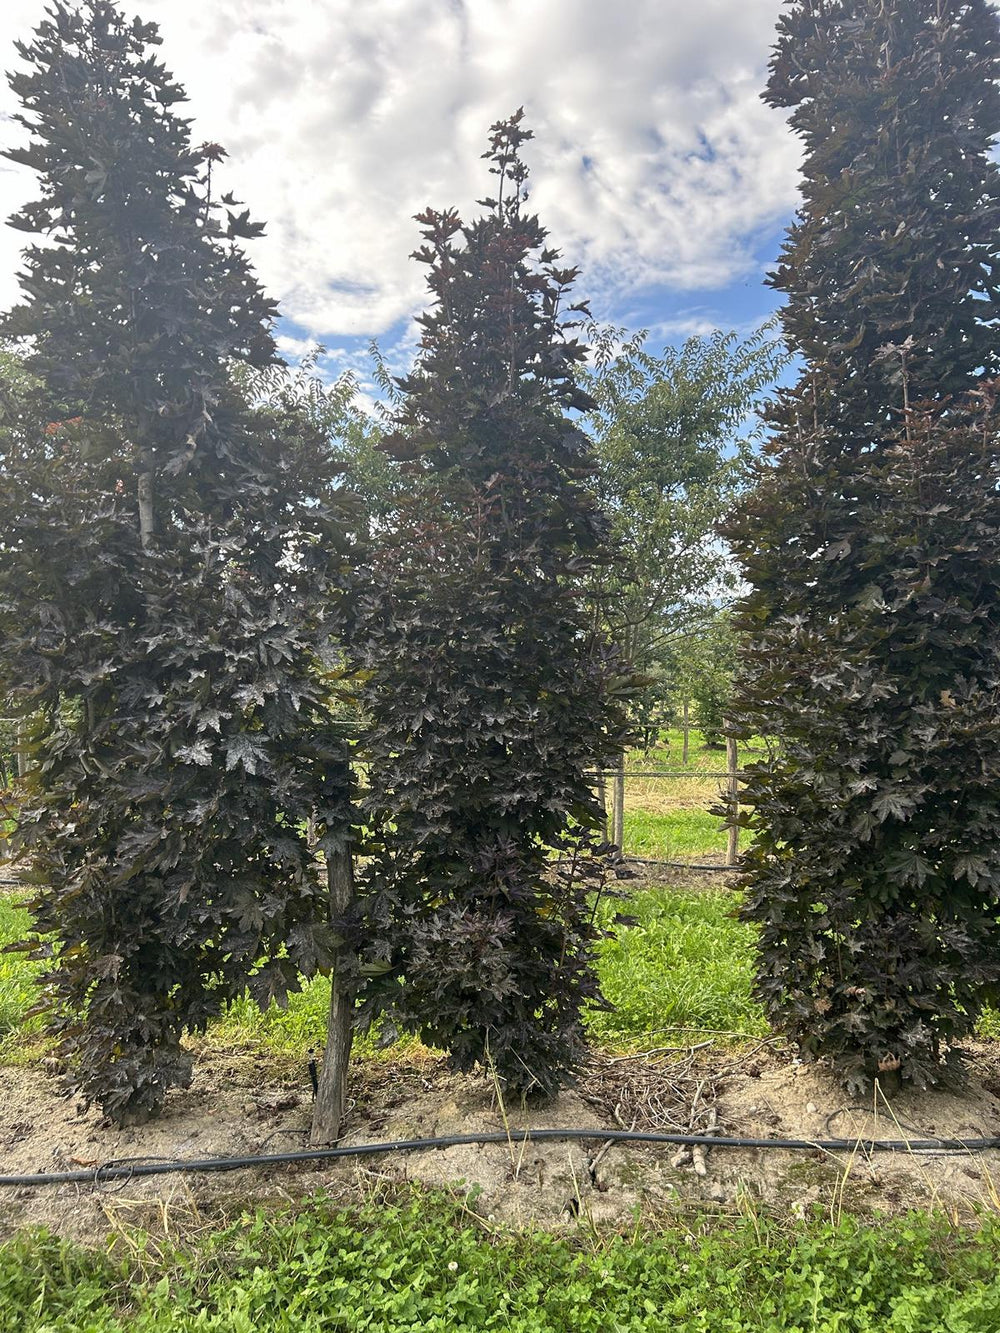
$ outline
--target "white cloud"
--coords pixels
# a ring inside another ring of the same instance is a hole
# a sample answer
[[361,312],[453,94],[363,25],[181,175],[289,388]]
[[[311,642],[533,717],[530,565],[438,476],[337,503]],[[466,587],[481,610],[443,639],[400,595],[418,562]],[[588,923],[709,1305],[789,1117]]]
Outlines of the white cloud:
[[677,339],[685,339],[693,337],[709,337],[719,328],[718,321],[704,315],[688,315],[673,319],[658,321],[651,324],[647,331],[649,336],[650,343],[654,346]]
[[[135,7],[162,26],[164,60],[189,91],[197,138],[222,142],[232,155],[220,174],[269,229],[250,249],[265,285],[307,338],[381,334],[422,304],[423,272],[407,257],[419,239],[412,215],[428,204],[474,211],[474,200],[488,191],[481,154],[488,125],[523,103],[537,142],[529,146],[534,205],[565,255],[584,269],[579,290],[605,315],[652,283],[692,292],[755,275],[754,242],[794,205],[798,150],[781,117],[758,101],[780,0],[543,0],[183,0],[136,0]],[[0,20],[0,50],[27,33],[43,14],[43,0],[9,0]],[[7,213],[30,194],[31,179],[4,164],[0,168],[0,207]],[[20,236],[7,230],[0,244],[0,304],[10,303]],[[7,91],[0,93],[0,116],[15,109]],[[0,122],[5,140],[15,127]]]

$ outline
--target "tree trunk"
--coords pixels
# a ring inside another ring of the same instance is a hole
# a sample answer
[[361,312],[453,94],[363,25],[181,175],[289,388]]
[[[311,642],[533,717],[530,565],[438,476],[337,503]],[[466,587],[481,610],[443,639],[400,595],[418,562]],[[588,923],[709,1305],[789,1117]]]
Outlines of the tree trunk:
[[[316,1145],[332,1143],[339,1138],[343,1120],[348,1066],[353,1036],[354,1000],[352,995],[344,993],[339,983],[342,970],[342,953],[338,952],[334,962],[326,1049],[319,1079],[311,1131],[311,1144]],[[331,918],[335,920],[344,915],[354,897],[351,851],[346,847],[341,851],[328,855],[327,866]]]
[[138,508],[140,537],[143,550],[150,550],[154,531],[153,485],[153,474],[150,469],[141,473],[138,478]]

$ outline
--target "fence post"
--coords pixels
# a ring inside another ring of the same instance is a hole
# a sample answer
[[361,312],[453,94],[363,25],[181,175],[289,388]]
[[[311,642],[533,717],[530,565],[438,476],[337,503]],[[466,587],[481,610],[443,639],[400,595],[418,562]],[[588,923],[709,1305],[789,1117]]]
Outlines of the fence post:
[[687,767],[689,760],[689,733],[690,729],[689,720],[689,700],[685,697],[683,704],[683,735],[682,758],[682,766]]
[[609,827],[607,803],[607,791],[604,771],[600,770],[597,777],[596,792],[598,804],[600,809],[601,829],[601,835],[605,842],[609,842]]
[[611,842],[623,852],[624,808],[625,778],[625,762],[623,754],[619,760],[615,773],[614,780],[612,802],[612,827]]
[[27,728],[23,718],[18,720],[16,734],[16,762],[18,779],[22,779],[26,776],[28,769],[26,747],[26,738]]
[[739,810],[738,764],[737,741],[731,734],[726,740],[727,758],[727,803],[729,811],[728,838],[726,865],[733,866],[737,864],[739,853],[739,827],[737,821]]

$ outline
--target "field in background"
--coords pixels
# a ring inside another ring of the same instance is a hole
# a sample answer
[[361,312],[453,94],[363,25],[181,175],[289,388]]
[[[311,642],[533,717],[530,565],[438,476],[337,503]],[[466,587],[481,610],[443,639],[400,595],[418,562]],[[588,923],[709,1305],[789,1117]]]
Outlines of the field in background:
[[[661,732],[660,743],[648,751],[632,750],[626,758],[625,785],[624,853],[644,859],[697,864],[724,864],[728,834],[723,818],[710,812],[712,807],[720,804],[726,781],[727,758],[725,750],[707,748],[699,731],[689,732],[688,765],[683,764],[683,734],[679,729]],[[760,751],[740,746],[736,759],[740,768]],[[644,776],[654,770],[682,774],[678,776]],[[746,837],[741,833],[741,845],[746,845]]]

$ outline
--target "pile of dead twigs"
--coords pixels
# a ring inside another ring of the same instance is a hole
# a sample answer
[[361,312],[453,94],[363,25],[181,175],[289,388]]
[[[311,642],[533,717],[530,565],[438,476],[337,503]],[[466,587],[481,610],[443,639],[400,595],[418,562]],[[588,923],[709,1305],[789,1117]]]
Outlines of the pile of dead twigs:
[[[758,1042],[751,1050],[718,1049],[718,1036],[692,1044],[664,1046],[616,1056],[594,1051],[577,1085],[580,1095],[623,1130],[641,1130],[706,1136],[727,1132],[720,1119],[719,1096],[727,1079],[763,1049],[774,1044],[774,1039]],[[706,1175],[705,1146],[681,1147],[671,1160],[673,1167],[691,1165],[698,1175]]]

